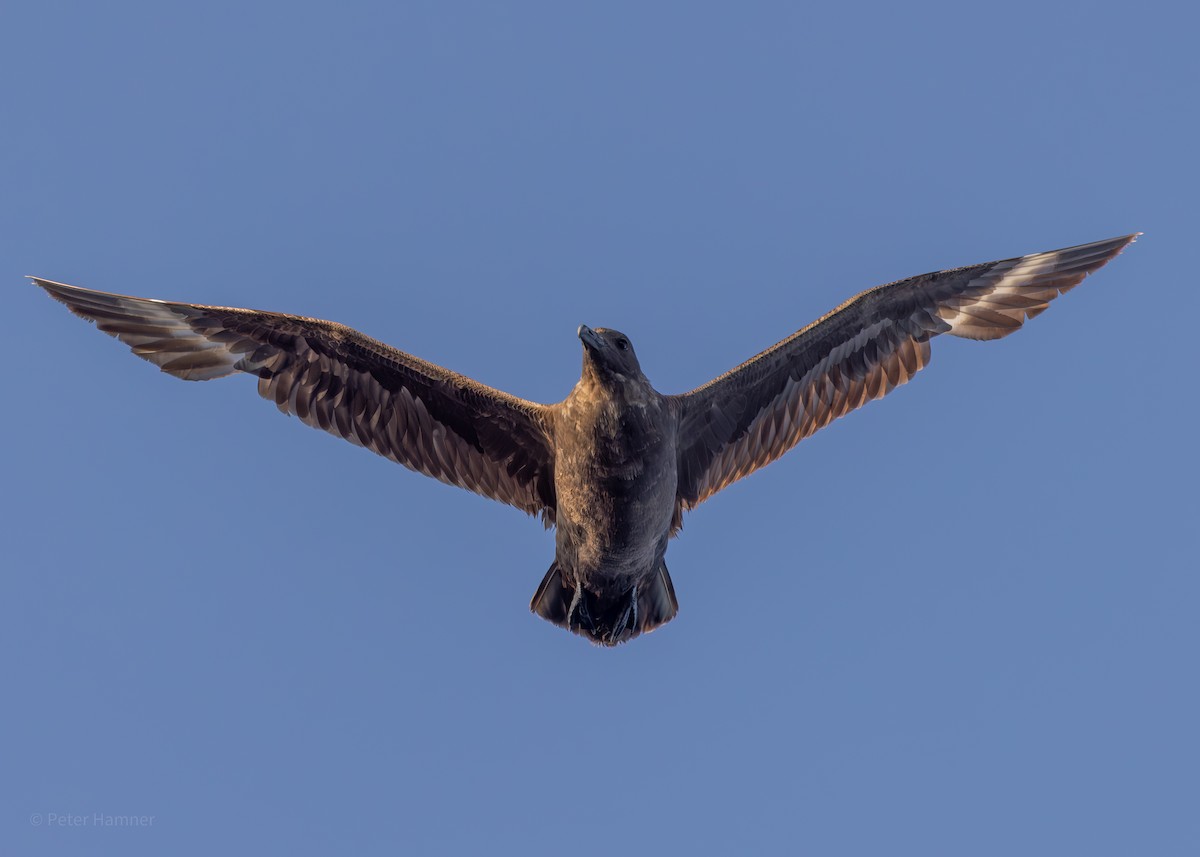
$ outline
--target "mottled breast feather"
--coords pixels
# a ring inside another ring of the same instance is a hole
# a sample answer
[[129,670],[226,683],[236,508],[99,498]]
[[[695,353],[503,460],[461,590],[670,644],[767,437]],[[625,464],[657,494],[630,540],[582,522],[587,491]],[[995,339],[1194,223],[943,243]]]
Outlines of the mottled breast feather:
[[258,377],[258,392],[285,413],[424,474],[554,521],[555,497],[549,408],[512,396],[388,346],[338,323],[262,311],[144,299],[88,290],[34,278],[36,283],[74,312],[130,346],[135,354],[184,380],[209,380],[241,371]]
[[902,385],[929,362],[931,338],[942,333],[982,340],[1004,337],[1047,308],[1049,302],[1075,286],[1114,257],[1138,236],[1130,235],[1075,247],[913,277],[863,292],[820,319],[710,383],[673,399],[680,415],[678,503],[690,509],[733,482],[774,461],[806,437],[848,413]]

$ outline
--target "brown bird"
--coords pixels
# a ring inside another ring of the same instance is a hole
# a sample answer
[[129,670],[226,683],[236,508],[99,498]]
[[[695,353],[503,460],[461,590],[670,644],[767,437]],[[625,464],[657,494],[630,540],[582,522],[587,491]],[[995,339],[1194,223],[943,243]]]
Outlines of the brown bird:
[[532,600],[531,609],[543,618],[603,645],[616,645],[671,621],[679,608],[664,558],[668,542],[680,529],[683,514],[726,486],[773,461],[828,423],[905,383],[930,361],[930,339],[942,333],[983,341],[1008,336],[1136,239],[1136,234],[1054,251],[917,276],[863,292],[808,326],[713,381],[682,395],[659,394],[643,374],[629,338],[614,329],[579,327],[584,364],[580,380],[564,401],[550,406],[522,400],[383,344],[338,323],[276,313],[127,297],[31,278],[48,293],[170,375],[199,382],[241,372],[257,376],[259,393],[289,414],[426,475],[514,506],[556,528],[556,556]]

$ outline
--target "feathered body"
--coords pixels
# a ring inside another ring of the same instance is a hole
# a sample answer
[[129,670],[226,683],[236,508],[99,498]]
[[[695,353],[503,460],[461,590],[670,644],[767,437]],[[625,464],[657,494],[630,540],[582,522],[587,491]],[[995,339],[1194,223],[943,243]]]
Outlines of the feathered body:
[[[553,432],[557,453],[554,471],[558,502],[555,564],[547,575],[561,574],[563,590],[579,592],[574,609],[543,605],[535,595],[534,610],[574,630],[581,623],[586,633],[609,645],[622,640],[609,637],[642,633],[653,618],[661,625],[664,611],[674,616],[675,605],[660,604],[664,593],[635,591],[642,580],[654,583],[659,574],[670,587],[663,558],[678,519],[676,417],[670,400],[656,391],[642,373],[628,339],[618,331],[600,329],[593,331],[585,326],[579,329],[584,345],[584,363],[580,381],[555,412]],[[655,604],[644,601],[652,594]]]

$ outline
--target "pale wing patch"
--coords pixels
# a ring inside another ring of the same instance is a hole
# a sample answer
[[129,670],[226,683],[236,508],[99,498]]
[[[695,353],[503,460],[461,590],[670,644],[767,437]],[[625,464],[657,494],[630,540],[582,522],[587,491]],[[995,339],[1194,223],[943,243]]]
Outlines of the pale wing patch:
[[1034,254],[997,263],[970,283],[959,293],[938,301],[937,313],[950,327],[949,333],[960,337],[979,340],[990,340],[1004,337],[1018,329],[1028,320],[1045,311],[1051,301],[1078,285],[1090,273],[1114,255],[1123,246],[1134,239],[1129,238]]
[[117,296],[94,297],[86,291],[38,278],[31,278],[40,286],[66,304],[74,314],[95,322],[97,328],[119,339],[130,347],[135,354],[158,366],[163,371],[185,380],[201,381],[224,377],[237,370],[236,364],[242,356],[226,343],[211,340],[196,332],[189,324],[185,315],[167,302],[150,299],[134,299]]
[[938,306],[938,315],[950,325],[949,333],[956,336],[980,340],[1000,338],[1020,328],[1024,322],[1047,309],[1050,301],[1062,292],[1054,288],[1039,288],[1030,284],[1037,275],[1053,270],[1056,253],[1042,253],[1021,258],[986,291],[977,295],[966,294],[945,300]]

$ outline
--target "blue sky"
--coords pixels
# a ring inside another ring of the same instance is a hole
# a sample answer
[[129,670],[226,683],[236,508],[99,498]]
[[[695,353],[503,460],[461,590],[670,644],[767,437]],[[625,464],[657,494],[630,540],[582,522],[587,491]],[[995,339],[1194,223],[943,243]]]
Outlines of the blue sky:
[[[1,12],[4,142],[0,147],[0,269],[7,284],[0,613],[5,720],[0,781],[0,850],[7,854],[418,853],[809,853],[829,855],[1194,854],[1200,849],[1196,408],[1192,395],[1196,170],[1196,14],[1173,4],[825,4],[748,3],[14,4]],[[682,611],[667,628],[613,651],[598,650],[529,614],[526,605],[552,557],[553,538],[520,513],[418,476],[279,415],[244,378],[190,385],[163,376],[26,284],[26,273],[109,291],[328,317],[528,399],[559,401],[579,376],[579,323],[625,330],[660,391],[692,389],[867,287],[909,275],[1139,231],[1146,237],[1017,335],[995,344],[937,340],[931,368],[902,390],[839,422],[693,512],[667,555]],[[101,828],[96,816],[154,816],[144,828]]]

